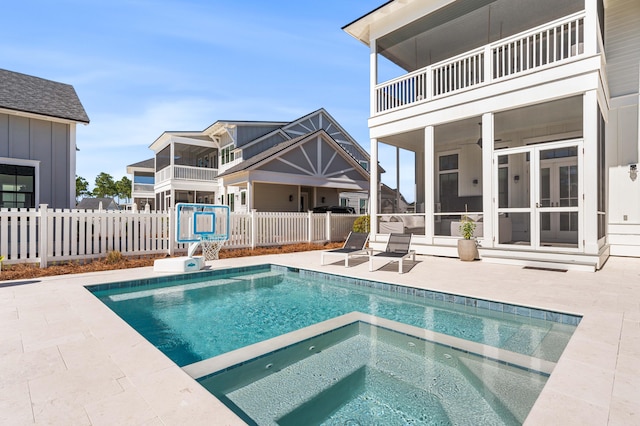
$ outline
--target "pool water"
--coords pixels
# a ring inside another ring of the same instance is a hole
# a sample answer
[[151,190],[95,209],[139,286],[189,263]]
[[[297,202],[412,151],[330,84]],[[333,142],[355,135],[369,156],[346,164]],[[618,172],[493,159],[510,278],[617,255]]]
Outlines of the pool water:
[[94,294],[147,339],[181,367],[203,360],[351,312],[357,311],[553,362],[557,361],[575,329],[575,325],[566,324],[429,299],[424,297],[366,287],[336,280],[329,280],[317,275],[275,266],[265,265],[245,272],[217,271],[215,275],[205,275],[205,280],[196,274],[187,275],[184,280],[129,287],[120,285],[110,289],[99,287],[90,288]]
[[201,384],[231,408],[249,424],[270,425],[397,425],[445,425],[458,424],[513,425],[522,424],[547,380],[546,375],[511,366],[451,347],[362,322],[357,322],[266,356],[257,358],[200,379]]

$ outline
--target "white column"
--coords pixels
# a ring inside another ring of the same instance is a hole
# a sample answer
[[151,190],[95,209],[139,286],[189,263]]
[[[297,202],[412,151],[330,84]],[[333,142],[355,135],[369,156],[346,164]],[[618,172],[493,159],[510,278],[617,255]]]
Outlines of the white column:
[[253,185],[252,183],[249,179],[247,182],[247,188],[246,193],[247,198],[246,203],[247,207],[247,211],[251,211],[254,208],[253,203]]
[[487,247],[493,247],[498,239],[493,237],[498,233],[495,224],[497,224],[496,205],[495,201],[497,197],[493,190],[493,185],[494,167],[493,163],[494,135],[494,117],[493,113],[485,113],[482,117],[482,180],[483,202],[483,231],[482,246]]
[[424,187],[425,213],[425,238],[427,242],[431,244],[433,243],[434,230],[434,212],[435,208],[434,189],[434,168],[435,164],[434,159],[435,158],[434,149],[435,144],[434,137],[434,126],[429,126],[424,129]]
[[378,143],[377,139],[371,139],[370,144],[370,188],[369,192],[370,214],[370,225],[371,239],[374,239],[378,229],[378,219],[377,214],[379,210],[378,204],[380,187],[379,188],[378,175]]
[[597,175],[597,154],[598,122],[599,120],[598,113],[597,90],[592,90],[584,93],[583,106],[583,136],[584,141],[583,170],[579,170],[579,183],[582,176],[582,183],[579,187],[579,191],[583,194],[582,209],[582,215],[583,219],[579,229],[579,239],[581,234],[584,241],[584,251],[588,254],[598,254],[598,239],[597,231],[598,227],[597,208],[597,190],[598,186]]
[[377,61],[376,44],[376,40],[370,40],[370,117],[373,117],[376,113],[377,108],[376,107],[377,103],[376,88],[378,76],[377,73]]
[[598,25],[597,8],[597,4],[598,0],[585,0],[584,5],[585,9],[584,30],[584,53],[587,55],[595,55],[598,48],[598,33],[600,30]]
[[401,195],[400,189],[401,191],[400,184],[400,148],[396,147],[395,153],[396,157],[396,204],[395,213],[404,213],[400,211],[400,193]]

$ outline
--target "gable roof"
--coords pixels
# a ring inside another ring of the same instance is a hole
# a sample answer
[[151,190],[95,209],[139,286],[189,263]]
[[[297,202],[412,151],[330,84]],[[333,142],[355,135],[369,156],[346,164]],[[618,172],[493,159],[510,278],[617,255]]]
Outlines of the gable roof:
[[358,170],[363,176],[368,179],[369,172],[363,168],[343,146],[336,141],[323,129],[319,129],[315,131],[289,140],[284,141],[232,167],[217,177],[224,177],[239,172],[257,168],[282,155],[296,145],[304,143],[319,136],[331,142],[338,153],[342,153],[342,156],[354,164],[354,170]]
[[148,168],[153,169],[155,166],[155,158],[151,158],[146,160],[145,160],[132,164],[128,165],[127,168]]
[[79,209],[95,210],[99,209],[101,202],[102,204],[102,208],[106,210],[109,209],[119,209],[118,205],[113,198],[104,197],[102,198],[84,198],[77,204],[76,208]]
[[0,108],[70,120],[83,123],[89,123],[89,119],[79,99],[73,86],[20,73],[0,69]]
[[248,159],[243,161],[227,170],[223,173],[219,174],[218,177],[222,177],[239,171],[246,170],[259,163],[274,156],[278,153],[317,133],[319,133],[324,130],[319,130],[310,134],[303,135],[289,140],[284,141]]

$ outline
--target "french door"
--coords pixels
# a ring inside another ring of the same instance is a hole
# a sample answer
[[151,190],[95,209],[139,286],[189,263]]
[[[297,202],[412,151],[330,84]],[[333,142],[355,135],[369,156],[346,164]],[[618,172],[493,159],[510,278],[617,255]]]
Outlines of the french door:
[[582,249],[581,226],[582,216],[582,175],[583,171],[582,140],[571,140],[498,150],[494,154],[494,177],[498,195],[495,221],[497,230],[496,244],[500,245],[512,245],[524,248],[541,249],[549,248],[558,251]]

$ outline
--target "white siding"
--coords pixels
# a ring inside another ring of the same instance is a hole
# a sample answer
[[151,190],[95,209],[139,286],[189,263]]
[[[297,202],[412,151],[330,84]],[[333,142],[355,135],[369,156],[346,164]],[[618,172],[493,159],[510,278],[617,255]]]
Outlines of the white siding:
[[605,47],[607,62],[607,73],[611,98],[629,94],[638,93],[640,71],[639,67],[640,59],[640,0],[610,0],[605,11]]

